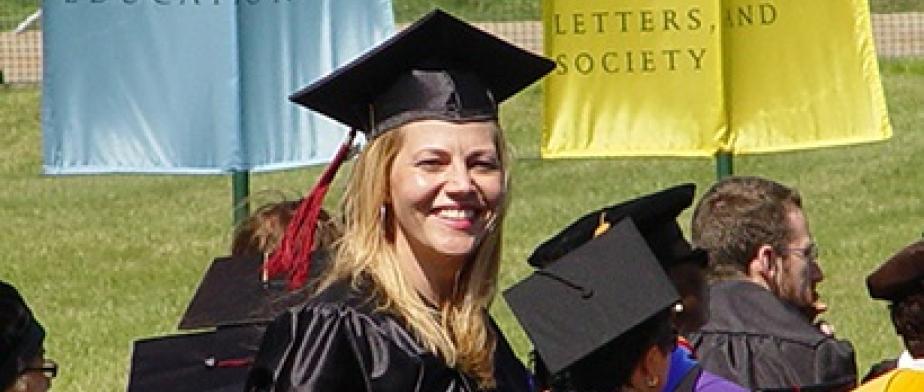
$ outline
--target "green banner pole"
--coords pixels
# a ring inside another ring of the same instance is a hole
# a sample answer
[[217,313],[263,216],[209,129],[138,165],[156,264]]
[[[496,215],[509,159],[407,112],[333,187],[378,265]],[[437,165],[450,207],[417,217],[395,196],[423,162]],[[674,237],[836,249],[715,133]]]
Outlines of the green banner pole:
[[250,208],[248,199],[249,193],[249,171],[232,171],[232,195],[233,223],[236,225],[248,217],[250,213]]
[[733,175],[733,154],[729,151],[720,151],[716,153],[716,170],[717,180],[720,180],[726,177]]

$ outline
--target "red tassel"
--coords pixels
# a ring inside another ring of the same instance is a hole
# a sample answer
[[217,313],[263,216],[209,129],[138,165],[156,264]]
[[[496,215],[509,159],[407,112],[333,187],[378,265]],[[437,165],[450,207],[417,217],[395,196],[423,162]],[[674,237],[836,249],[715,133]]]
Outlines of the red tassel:
[[265,269],[269,276],[273,278],[284,274],[288,275],[288,289],[295,290],[302,287],[307,280],[310,267],[312,251],[318,219],[325,195],[339,168],[345,160],[351,148],[357,131],[352,128],[347,139],[340,147],[336,155],[318,179],[307,197],[303,198],[287,227],[284,235],[277,250],[273,252],[266,264]]
[[229,359],[217,361],[214,367],[221,368],[233,368],[248,367],[253,364],[253,358],[240,358],[238,359]]

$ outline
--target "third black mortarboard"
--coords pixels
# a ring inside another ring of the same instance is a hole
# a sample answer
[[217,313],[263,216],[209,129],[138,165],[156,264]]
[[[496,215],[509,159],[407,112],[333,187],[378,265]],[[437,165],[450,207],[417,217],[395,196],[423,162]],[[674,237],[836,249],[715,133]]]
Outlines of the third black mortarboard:
[[555,374],[602,348],[633,328],[678,301],[678,294],[631,220],[625,219],[601,235],[590,239],[510,288],[504,293],[504,297],[531,340],[548,370]]
[[292,95],[291,100],[366,133],[369,139],[395,127],[414,120],[431,119],[454,121],[489,120],[497,118],[497,104],[536,81],[555,67],[553,62],[512,45],[440,10],[436,10],[350,63]]
[[213,331],[182,335],[174,335],[134,341],[127,392],[160,392],[164,391],[177,392],[227,392],[243,390],[248,373],[258,350],[265,326],[239,326],[218,329]]
[[[248,256],[250,257],[217,258],[210,265],[180,322],[179,329],[184,330],[256,323],[270,323],[281,310],[307,300],[309,290],[303,289],[290,292],[285,289],[286,282],[280,279],[268,280],[262,276],[263,256]],[[325,258],[327,253],[317,253],[314,259]],[[313,270],[313,276],[323,268],[319,266]]]
[[680,213],[692,204],[695,188],[694,184],[683,184],[600,209],[583,216],[556,235],[546,241],[536,248],[528,260],[529,264],[539,267],[554,261],[587,241],[604,228],[612,225],[627,217],[631,217],[660,263],[666,269],[680,262],[693,261],[705,266],[707,261],[707,253],[699,249],[694,249],[684,237],[681,229],[676,220]]

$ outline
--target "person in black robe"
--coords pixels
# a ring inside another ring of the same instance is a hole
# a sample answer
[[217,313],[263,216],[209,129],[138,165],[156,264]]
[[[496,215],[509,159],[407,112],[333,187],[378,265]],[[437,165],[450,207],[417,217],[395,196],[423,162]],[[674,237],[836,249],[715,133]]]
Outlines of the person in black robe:
[[[705,274],[708,259],[705,251],[691,247],[676,220],[679,214],[692,204],[695,192],[694,184],[682,184],[596,210],[583,216],[536,248],[528,260],[531,266],[539,268],[545,267],[599,235],[625,219],[630,219],[637,225],[638,231],[673,284],[680,298],[670,313],[674,329],[681,334],[697,330],[705,323],[708,316]],[[689,343],[683,337],[679,337],[670,355],[669,371],[661,389],[665,392],[687,391],[740,392],[743,388],[706,371],[696,362]],[[540,385],[548,384],[543,362],[536,359],[536,375]],[[620,345],[620,350],[632,352],[631,346],[645,340],[635,336]],[[650,330],[657,330],[653,324],[645,327]],[[603,254],[597,257],[607,258],[612,256]],[[612,376],[615,372],[610,368],[607,372]],[[565,390],[558,386],[554,391]]]
[[853,347],[848,341],[836,339],[831,331],[813,320],[826,307],[819,301],[816,286],[824,278],[817,259],[817,247],[811,235],[798,192],[774,181],[755,177],[731,177],[717,183],[702,197],[694,212],[692,229],[694,245],[708,251],[714,280],[709,291],[709,321],[698,331],[689,335],[703,368],[752,390],[770,389],[847,390],[856,385],[856,367]]
[[232,241],[231,256],[216,258],[204,275],[178,326],[183,333],[136,340],[133,345],[127,392],[171,391],[176,392],[223,392],[240,391],[244,386],[267,325],[279,314],[292,306],[305,303],[311,296],[311,288],[327,264],[329,248],[339,235],[339,230],[324,210],[319,211],[316,235],[313,242],[311,270],[304,288],[288,291],[285,278],[268,279],[265,257],[277,248],[288,224],[297,211],[300,201],[282,201],[263,205],[236,226]]
[[247,382],[245,391],[530,391],[531,376],[517,359],[487,311],[495,293],[500,256],[501,225],[507,193],[508,163],[496,105],[552,70],[554,62],[524,51],[438,10],[363,55],[290,97],[294,101],[352,127],[350,136],[292,220],[281,246],[268,262],[271,277],[285,270],[292,288],[300,288],[304,260],[300,227],[312,228],[324,194],[356,131],[364,132],[368,143],[353,164],[342,202],[342,236],[311,300],[282,314],[268,328]]
[[671,322],[672,310],[680,301],[678,293],[660,266],[655,255],[631,217],[613,217],[612,223],[600,214],[593,214],[592,220],[579,220],[545,243],[534,252],[531,261],[537,268],[532,274],[506,291],[504,297],[535,347],[537,384],[545,392],[612,392],[621,391],[660,392],[666,386],[671,353],[677,341]]
[[45,329],[38,321],[16,288],[6,282],[0,281],[0,391],[7,392],[45,392],[49,390],[53,379],[58,374],[58,366],[56,362],[46,358],[44,349]]

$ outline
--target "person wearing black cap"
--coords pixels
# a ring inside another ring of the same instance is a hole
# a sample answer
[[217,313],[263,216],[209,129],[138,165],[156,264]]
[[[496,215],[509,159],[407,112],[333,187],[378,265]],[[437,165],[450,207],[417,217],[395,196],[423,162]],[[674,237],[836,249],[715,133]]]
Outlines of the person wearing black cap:
[[[552,70],[555,63],[515,47],[441,11],[434,11],[377,47],[290,97],[293,101],[324,114],[366,134],[368,143],[354,164],[342,201],[343,237],[310,302],[281,314],[268,328],[248,381],[247,391],[524,391],[530,389],[530,377],[486,312],[496,289],[509,164],[497,115],[497,105]],[[271,275],[286,274],[292,287],[300,287],[307,269],[302,228],[310,231],[324,191],[349,146],[347,142],[296,214],[279,249],[270,259]]]
[[631,217],[664,270],[671,278],[681,296],[680,311],[673,316],[676,330],[683,335],[697,330],[705,323],[708,316],[704,273],[707,263],[707,255],[703,250],[691,248],[675,218],[692,203],[695,190],[694,184],[683,184],[600,209],[585,215],[537,247],[528,259],[528,263],[534,267],[543,267],[592,238],[597,233],[627,217]]
[[680,298],[630,217],[587,237],[579,230],[564,233],[577,234],[558,244],[567,247],[566,253],[543,259],[541,266],[532,274],[506,291],[503,296],[535,347],[537,368],[537,382],[543,390],[566,392],[658,391],[662,390],[667,379],[669,356],[676,343],[676,336],[671,327],[670,311]]
[[[216,258],[208,268],[179,323],[178,329],[187,333],[140,339],[134,342],[127,391],[132,392],[188,391],[237,392],[243,389],[250,369],[266,327],[276,316],[289,307],[303,303],[311,296],[310,285],[297,290],[286,290],[287,280],[280,278],[270,279],[266,273],[266,256],[278,246],[284,231],[298,207],[298,202],[285,200],[264,204],[235,227],[230,256]],[[316,280],[328,258],[327,250],[339,235],[337,228],[325,211],[321,209],[318,222],[319,234],[312,249],[323,250],[313,254],[314,266],[308,283]]]
[[856,366],[851,342],[836,339],[832,332],[812,323],[814,319],[825,307],[819,302],[816,286],[824,278],[817,257],[817,247],[813,240],[798,191],[776,182],[758,177],[729,177],[715,184],[701,198],[693,213],[692,236],[694,245],[708,251],[711,270],[716,280],[709,288],[709,320],[701,329],[690,336],[700,362],[705,369],[750,389],[792,388],[833,390],[853,388],[856,384]]
[[[705,322],[708,316],[705,275],[707,256],[703,250],[693,248],[685,238],[676,220],[680,213],[692,204],[695,188],[694,184],[683,184],[597,210],[582,217],[542,244],[533,252],[528,261],[534,267],[541,268],[553,262],[625,218],[631,218],[680,295],[680,301],[671,312],[674,329],[682,335],[698,330]],[[681,336],[676,347],[670,354],[670,369],[662,391],[743,391],[743,388],[703,370],[695,361],[690,344]]]
[[881,265],[867,277],[866,282],[871,298],[889,301],[890,316],[896,332],[902,339],[906,349],[898,358],[893,369],[860,386],[857,391],[867,392],[882,391],[917,391],[924,390],[924,312],[920,309],[924,309],[924,240],[920,240],[901,250]]
[[44,349],[43,345],[45,334],[44,328],[35,318],[23,299],[15,288],[4,282],[0,282],[0,391],[9,392],[43,392],[49,390],[52,380],[57,374],[57,365],[54,361],[44,358]]

